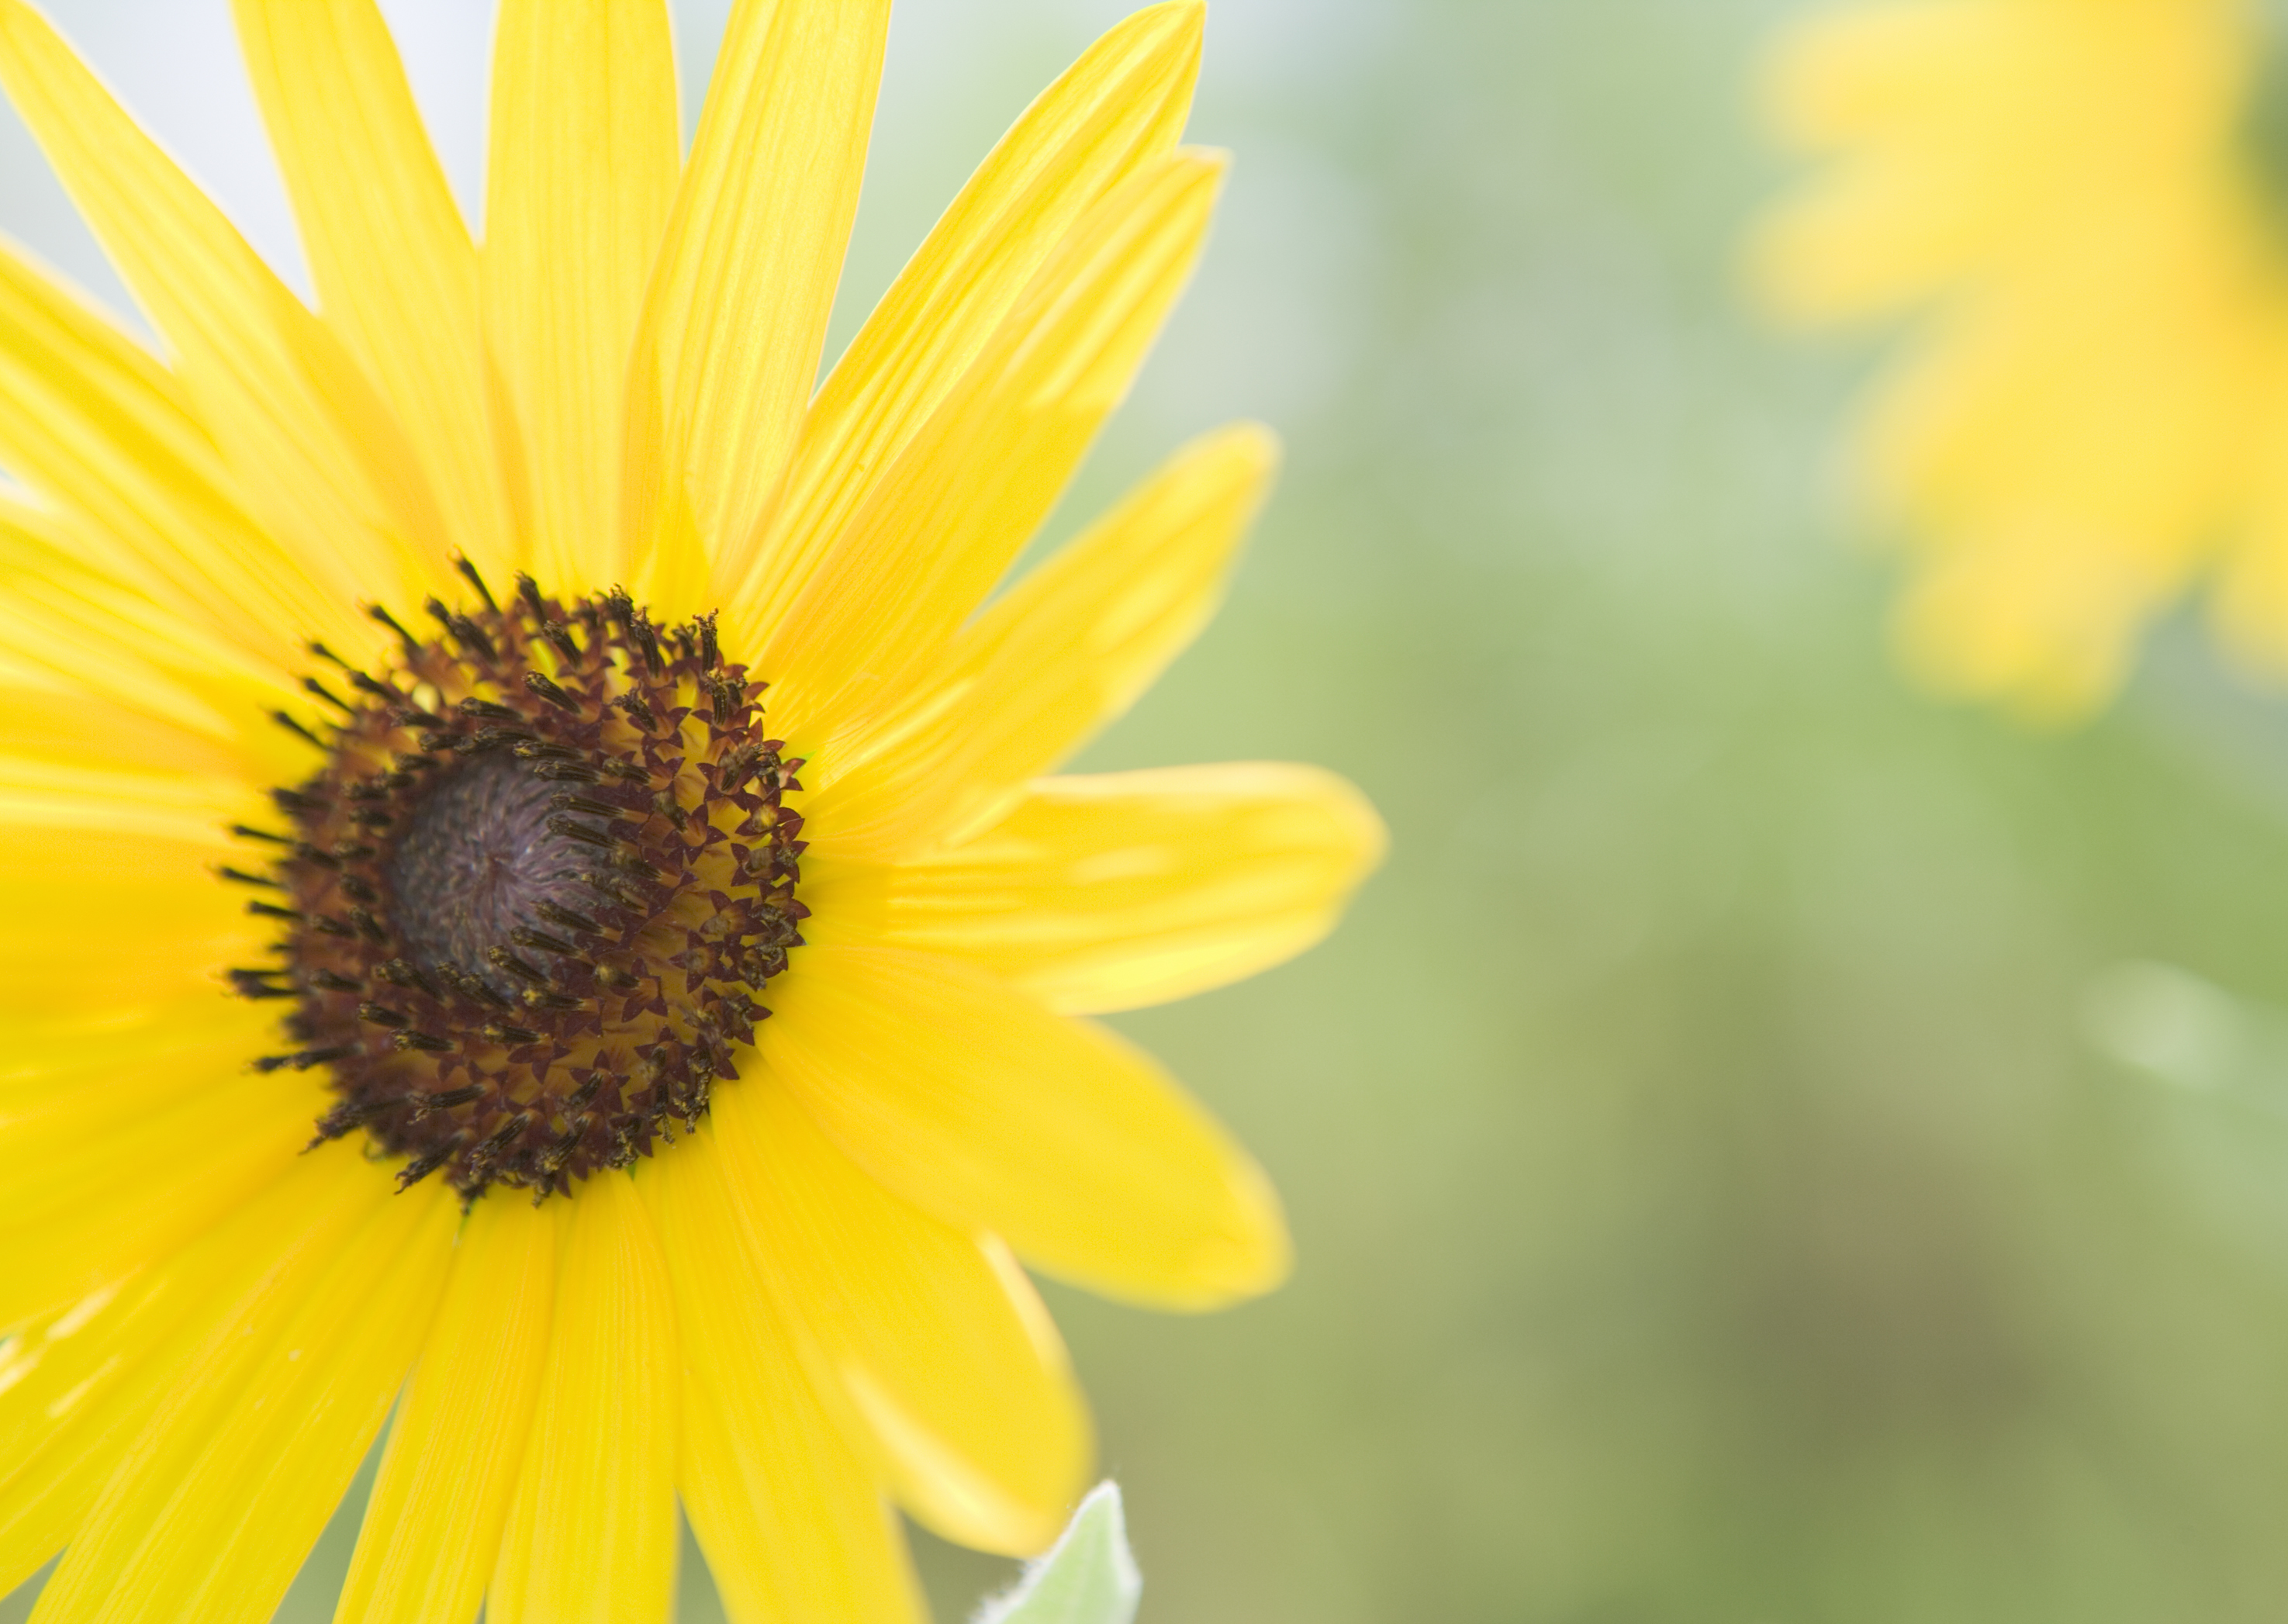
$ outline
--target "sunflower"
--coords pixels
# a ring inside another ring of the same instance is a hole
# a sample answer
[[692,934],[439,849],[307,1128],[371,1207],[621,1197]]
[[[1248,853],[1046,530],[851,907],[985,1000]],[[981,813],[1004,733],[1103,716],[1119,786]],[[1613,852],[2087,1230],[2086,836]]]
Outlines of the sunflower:
[[1045,1546],[1084,1481],[1090,1428],[1057,1336],[1020,1263],[1124,1300],[1201,1310],[1267,1289],[1286,1267],[1278,1207],[1256,1167],[1142,1055],[1084,1019],[1222,985],[1308,947],[1379,852],[1380,825],[1350,788],[1311,768],[1267,764],[1044,776],[1146,685],[1208,618],[1275,457],[1265,431],[1242,424],[1188,446],[1068,547],[986,602],[1122,394],[1198,253],[1223,163],[1176,145],[1197,69],[1199,5],[1156,5],[1114,28],[1032,105],[979,170],[814,393],[876,94],[887,0],[738,5],[687,162],[660,0],[504,0],[496,37],[485,241],[475,247],[451,202],[372,0],[239,0],[236,18],[320,296],[301,304],[27,4],[0,0],[0,77],[164,344],[155,356],[18,252],[0,253],[0,461],[30,495],[0,508],[0,857],[8,1031],[0,1106],[0,1593],[56,1556],[38,1619],[266,1620],[386,1419],[390,1430],[338,1617],[368,1621],[657,1620],[671,1606],[679,1499],[735,1620],[874,1620],[919,1612],[891,1507],[954,1540],[1002,1553]]
[[1823,322],[1923,310],[1911,353],[1879,393],[1861,447],[1877,510],[1911,541],[1917,560],[1900,627],[1909,657],[1943,686],[2047,716],[2074,716],[2102,702],[2124,678],[2142,627],[2202,578],[2228,644],[2260,669],[2288,674],[2288,28],[2255,0],[1911,0],[1842,11],[1803,27],[1781,53],[1773,101],[1789,139],[1834,161],[1772,221],[1759,247],[1760,281],[1784,311]]

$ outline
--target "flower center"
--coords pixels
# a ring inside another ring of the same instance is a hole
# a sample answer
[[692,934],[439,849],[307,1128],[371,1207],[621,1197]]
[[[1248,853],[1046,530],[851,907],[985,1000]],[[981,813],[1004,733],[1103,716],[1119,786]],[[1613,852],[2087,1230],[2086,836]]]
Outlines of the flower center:
[[713,1083],[737,1078],[733,1055],[767,1011],[753,996],[782,970],[806,911],[796,899],[802,818],[783,804],[801,764],[761,733],[760,684],[720,657],[711,617],[663,630],[622,592],[560,604],[525,577],[505,607],[465,567],[484,606],[465,614],[429,602],[442,634],[424,641],[377,610],[401,647],[378,675],[343,667],[350,700],[313,677],[306,685],[337,712],[325,733],[278,718],[327,752],[323,768],[305,784],[273,792],[291,833],[239,828],[273,856],[267,874],[224,874],[285,894],[249,907],[282,923],[281,967],[230,971],[242,994],[296,1001],[283,1026],[296,1049],[256,1062],[262,1068],[327,1066],[338,1102],[319,1121],[319,1143],[361,1128],[385,1157],[401,1157],[401,1188],[439,1170],[471,1200],[494,1183],[530,1188],[538,1201],[603,1168],[624,1166],[704,1113]]

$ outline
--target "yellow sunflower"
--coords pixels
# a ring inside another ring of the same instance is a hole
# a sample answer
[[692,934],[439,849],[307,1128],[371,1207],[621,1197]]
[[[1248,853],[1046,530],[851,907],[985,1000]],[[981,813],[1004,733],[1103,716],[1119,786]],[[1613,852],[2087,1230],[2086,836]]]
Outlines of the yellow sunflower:
[[1141,690],[1206,620],[1275,460],[1264,431],[1235,426],[1191,445],[1054,558],[985,602],[1122,394],[1197,254],[1223,164],[1176,144],[1196,72],[1200,6],[1156,5],[1112,30],[1028,110],[941,219],[821,388],[811,387],[864,161],[887,0],[740,4],[687,162],[663,0],[505,0],[497,35],[484,243],[457,216],[372,0],[238,0],[236,16],[320,294],[306,309],[22,0],[0,0],[0,77],[165,345],[155,357],[18,253],[0,253],[0,462],[34,496],[0,508],[0,997],[11,1006],[0,1108],[0,1592],[60,1552],[38,1620],[266,1620],[393,1406],[393,1423],[338,1616],[365,1621],[658,1620],[671,1604],[679,1498],[735,1620],[878,1620],[919,1612],[890,1506],[960,1542],[1014,1553],[1046,1544],[1084,1479],[1090,1430],[1055,1333],[1018,1263],[1132,1302],[1198,1310],[1268,1288],[1286,1267],[1282,1219],[1255,1166],[1144,1057],[1078,1015],[1154,1003],[1237,978],[1308,947],[1379,852],[1380,826],[1352,789],[1311,768],[1261,764],[1042,777]]
[[2260,667],[2288,673],[2288,28],[2258,0],[1910,0],[1846,10],[1809,22],[1782,52],[1773,100],[1787,136],[1833,159],[1773,222],[1760,245],[1760,280],[1784,310],[1819,321],[1924,311],[1905,362],[1879,391],[1861,447],[1876,504],[1915,547],[1917,565],[1900,623],[1909,657],[1941,685],[2046,715],[2075,715],[2103,701],[2122,680],[2143,625],[2205,574],[2229,644]]

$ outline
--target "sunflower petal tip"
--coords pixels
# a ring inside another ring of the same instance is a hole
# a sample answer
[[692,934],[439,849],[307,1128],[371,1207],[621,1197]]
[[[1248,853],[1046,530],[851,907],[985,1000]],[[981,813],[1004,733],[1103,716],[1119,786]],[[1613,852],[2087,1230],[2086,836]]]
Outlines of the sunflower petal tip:
[[1160,0],[1159,4],[1145,6],[1131,15],[1120,27],[1133,29],[1160,28],[1186,30],[1196,36],[1204,31],[1206,9],[1205,0]]
[[1203,1240],[1194,1256],[1190,1279],[1164,1306],[1180,1311],[1208,1312],[1227,1308],[1269,1294],[1286,1282],[1294,1267],[1293,1248],[1283,1205],[1267,1174],[1251,1160],[1237,1156],[1228,1174],[1230,1206],[1220,1226]]
[[1267,472],[1275,471],[1283,457],[1283,442],[1275,430],[1259,420],[1243,419],[1230,424],[1219,432],[1228,445],[1259,462]]
[[1358,786],[1339,774],[1327,774],[1327,801],[1331,814],[1339,820],[1351,845],[1353,860],[1350,874],[1355,884],[1377,870],[1388,856],[1391,842],[1389,827],[1374,804]]

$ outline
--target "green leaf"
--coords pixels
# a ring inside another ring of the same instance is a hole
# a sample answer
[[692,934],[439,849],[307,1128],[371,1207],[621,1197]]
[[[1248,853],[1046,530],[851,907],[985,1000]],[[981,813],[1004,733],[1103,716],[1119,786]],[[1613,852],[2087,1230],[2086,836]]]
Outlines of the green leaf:
[[1014,1588],[981,1604],[973,1624],[1129,1624],[1135,1615],[1142,1581],[1127,1542],[1120,1493],[1116,1484],[1107,1480],[1084,1497],[1063,1535],[1046,1556],[1029,1565]]

